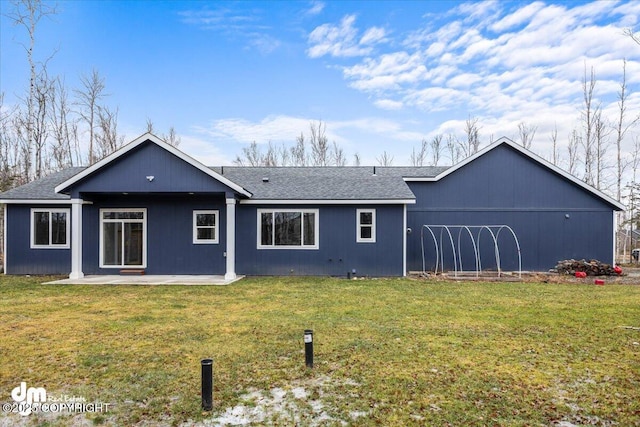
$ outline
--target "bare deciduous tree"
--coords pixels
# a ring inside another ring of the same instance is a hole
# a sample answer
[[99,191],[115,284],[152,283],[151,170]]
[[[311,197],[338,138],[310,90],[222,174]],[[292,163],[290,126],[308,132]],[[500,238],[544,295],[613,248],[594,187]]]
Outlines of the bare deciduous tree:
[[345,156],[344,151],[334,140],[330,149],[331,158],[333,165],[340,167],[345,166],[347,161]]
[[478,124],[478,118],[469,116],[465,122],[465,126],[464,130],[466,137],[466,142],[459,144],[462,150],[462,154],[466,157],[468,157],[474,154],[479,151],[480,143],[479,132],[480,128]]
[[316,123],[310,123],[310,130],[311,162],[313,166],[327,166],[329,159],[329,146],[328,139],[326,135],[326,125],[321,120]]
[[638,123],[640,119],[640,115],[638,115],[630,121],[627,122],[626,114],[627,106],[626,104],[629,94],[627,90],[626,75],[626,58],[623,61],[623,69],[622,80],[620,86],[620,90],[618,93],[618,110],[619,114],[616,126],[616,197],[619,202],[621,200],[622,180],[626,165],[622,157],[622,143],[629,129]]
[[361,166],[361,159],[359,154],[357,153],[354,154],[354,158],[353,165],[356,166]]
[[48,116],[49,105],[52,98],[52,93],[54,89],[53,82],[49,80],[46,69],[43,69],[36,80],[35,91],[35,104],[32,111],[33,115],[32,126],[32,137],[34,153],[34,178],[38,179],[45,175],[49,168],[48,157],[46,151],[46,147],[50,131]]
[[518,132],[520,140],[520,144],[526,149],[531,149],[532,142],[535,136],[537,130],[537,126],[533,125],[528,125],[521,121],[518,125]]
[[432,138],[430,143],[431,155],[431,166],[438,166],[442,155],[442,150],[443,148],[442,143],[443,139],[443,135],[439,134]]
[[424,166],[425,161],[427,156],[428,144],[427,139],[422,139],[421,144],[419,151],[416,151],[414,146],[412,149],[412,152],[409,160],[412,166]]
[[263,155],[255,140],[249,146],[242,149],[242,156],[237,156],[234,163],[240,166],[251,166],[253,167],[262,166]]
[[[29,89],[24,103],[26,109],[16,112],[21,118],[13,123],[20,127],[19,135],[22,146],[20,151],[22,158],[22,176],[20,180],[24,182],[30,181],[33,176],[32,171],[35,163],[38,176],[42,171],[43,160],[42,158],[43,142],[46,138],[46,128],[42,128],[42,111],[44,107],[46,117],[46,98],[50,95],[45,91],[50,85],[46,76],[46,64],[53,55],[43,62],[38,62],[35,57],[36,33],[37,27],[42,18],[58,13],[55,9],[39,0],[12,0],[13,9],[6,15],[14,25],[23,27],[26,31],[29,39],[28,43],[21,43],[26,53],[29,66]],[[35,152],[36,158],[32,158]],[[41,144],[37,148],[36,144]]]
[[181,144],[181,137],[177,133],[174,127],[170,126],[168,133],[164,134],[165,133],[158,134],[153,121],[149,118],[147,118],[146,123],[146,132],[156,135],[165,142],[172,146],[177,147]]
[[155,134],[154,124],[152,120],[151,119],[147,117],[146,124],[146,132],[153,134]]
[[0,93],[0,192],[11,188],[16,177],[16,166],[18,162],[18,143],[12,130],[12,121],[13,111],[5,110],[4,105],[4,93]]
[[628,36],[635,42],[640,45],[640,35],[639,35],[636,33],[630,28],[626,28],[623,32],[624,35]]
[[557,166],[559,165],[559,157],[557,141],[558,132],[557,127],[557,123],[556,123],[552,132],[550,136],[550,138],[552,142],[552,156],[551,163]]
[[594,119],[594,144],[595,180],[594,182],[595,186],[598,190],[602,190],[604,186],[603,178],[605,172],[610,166],[606,160],[606,154],[609,144],[608,137],[612,129],[606,124],[602,118],[602,114],[601,110],[598,110]]
[[295,145],[291,149],[291,154],[292,164],[295,166],[307,166],[307,159],[304,134],[302,132],[297,138],[296,136],[296,141]]
[[99,75],[98,71],[94,69],[90,75],[81,75],[80,79],[82,88],[74,91],[76,95],[76,104],[79,108],[78,113],[87,126],[89,135],[88,156],[87,161],[92,165],[96,160],[94,143],[95,141],[95,132],[97,125],[97,118],[100,107],[99,101],[107,95],[104,93],[105,87],[104,79]]
[[570,174],[575,175],[579,159],[579,155],[578,151],[581,144],[581,139],[580,135],[576,129],[574,129],[569,137],[567,148],[568,152],[568,169],[567,169]]
[[169,144],[174,147],[178,147],[179,146],[181,142],[181,138],[176,132],[175,128],[172,126],[170,126],[168,133],[162,135],[162,139]]
[[106,107],[100,107],[98,110],[98,131],[95,135],[96,149],[96,160],[99,160],[109,155],[119,149],[124,144],[124,136],[118,135],[117,126],[118,109],[113,111]]
[[601,107],[594,105],[594,92],[597,81],[594,69],[591,67],[589,78],[587,75],[586,63],[584,69],[584,74],[582,82],[583,96],[583,108],[582,113],[583,127],[585,132],[584,136],[581,140],[584,154],[584,175],[583,179],[587,184],[594,185],[594,173],[593,171],[595,163],[595,128],[596,118]]
[[460,147],[459,149],[460,144],[457,138],[453,134],[449,133],[446,138],[446,150],[448,154],[452,164],[454,164],[458,162],[460,158]]
[[267,147],[266,153],[262,156],[261,165],[270,167],[278,165],[278,158],[277,149],[271,141],[269,141]]
[[392,156],[385,150],[381,155],[376,158],[378,165],[383,166],[392,166],[393,164],[393,156]]
[[55,81],[50,110],[50,116],[51,130],[53,142],[51,149],[52,160],[55,164],[55,169],[61,169],[72,166],[81,164],[79,150],[76,120],[72,116],[72,111],[69,104],[68,95],[64,82],[61,78],[57,78]]

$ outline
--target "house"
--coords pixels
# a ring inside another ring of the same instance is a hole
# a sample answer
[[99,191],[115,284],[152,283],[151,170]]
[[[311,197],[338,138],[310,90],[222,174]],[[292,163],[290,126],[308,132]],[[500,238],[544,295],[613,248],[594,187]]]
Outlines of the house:
[[[400,276],[423,267],[423,251],[432,263],[434,255],[424,243],[423,224],[507,224],[518,237],[523,270],[547,270],[562,258],[595,258],[612,263],[614,242],[614,211],[624,209],[621,204],[504,137],[453,167],[208,167],[148,132],[90,167],[70,168],[0,194],[5,213],[4,274],[69,274],[70,279],[99,274],[116,274],[129,269],[143,270],[149,274],[219,274],[230,280],[238,275],[337,275]],[[514,255],[504,251],[499,259],[503,269],[514,265]]]

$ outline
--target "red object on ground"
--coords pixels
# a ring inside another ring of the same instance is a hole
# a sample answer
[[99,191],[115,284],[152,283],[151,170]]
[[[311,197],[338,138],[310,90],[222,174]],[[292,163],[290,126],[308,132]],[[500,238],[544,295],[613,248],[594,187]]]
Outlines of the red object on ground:
[[619,266],[615,266],[614,268],[614,272],[619,275],[621,275],[623,271],[622,270]]
[[587,276],[586,272],[582,272],[578,271],[579,272],[575,272],[575,277],[580,278],[586,278]]
[[596,279],[595,282],[596,285],[604,285],[604,280],[598,279]]

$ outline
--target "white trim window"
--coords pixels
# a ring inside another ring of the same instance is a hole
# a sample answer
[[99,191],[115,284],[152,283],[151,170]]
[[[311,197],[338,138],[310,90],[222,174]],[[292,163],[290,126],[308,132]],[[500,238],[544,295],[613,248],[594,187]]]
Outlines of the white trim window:
[[193,244],[219,244],[219,235],[218,231],[219,227],[219,210],[193,210]]
[[129,268],[133,267],[146,268],[146,242],[147,238],[146,209],[100,209],[100,268]]
[[32,208],[31,213],[30,247],[33,249],[66,249],[70,248],[70,228],[69,224],[70,216],[70,209]]
[[257,249],[319,249],[319,209],[257,209]]
[[376,209],[356,209],[356,215],[357,222],[356,227],[356,241],[359,243],[376,243]]

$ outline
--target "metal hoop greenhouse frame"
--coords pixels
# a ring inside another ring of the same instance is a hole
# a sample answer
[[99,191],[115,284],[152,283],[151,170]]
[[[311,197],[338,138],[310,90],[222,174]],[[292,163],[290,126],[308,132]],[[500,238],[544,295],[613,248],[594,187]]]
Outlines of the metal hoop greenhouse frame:
[[[452,256],[454,268],[454,276],[457,277],[459,272],[463,272],[462,255],[460,250],[462,233],[464,230],[471,240],[475,258],[475,271],[477,278],[482,270],[482,263],[480,249],[480,241],[483,231],[487,231],[493,240],[494,254],[499,278],[502,273],[498,240],[501,232],[505,229],[510,232],[516,245],[518,258],[518,277],[521,277],[522,270],[521,253],[519,242],[515,233],[512,228],[507,225],[423,225],[421,229],[421,243],[423,274],[426,274],[425,243],[425,230],[427,230],[432,237],[435,247],[436,258],[435,273],[437,274],[439,264],[441,273],[444,267],[444,258],[443,237],[448,237],[452,250]],[[457,240],[454,244],[454,234],[457,229]],[[439,240],[436,236],[434,230],[439,232]],[[478,231],[475,237],[471,230]]]

